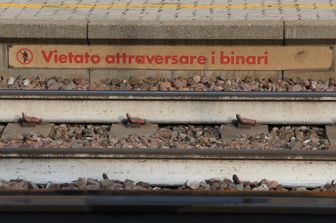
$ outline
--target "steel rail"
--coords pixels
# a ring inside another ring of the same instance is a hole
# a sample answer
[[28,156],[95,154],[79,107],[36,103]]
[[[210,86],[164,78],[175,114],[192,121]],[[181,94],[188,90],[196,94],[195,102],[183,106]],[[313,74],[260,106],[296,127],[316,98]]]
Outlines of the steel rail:
[[334,174],[336,170],[336,151],[245,151],[223,150],[188,150],[132,149],[125,150],[103,149],[23,149],[7,148],[0,150],[0,166],[1,178],[7,180],[18,178],[30,180],[37,183],[56,182],[62,183],[69,182],[81,177],[99,178],[104,172],[113,179],[124,180],[129,179],[156,184],[168,184],[172,185],[183,184],[187,180],[202,181],[211,177],[228,178],[237,173],[243,180],[258,181],[264,178],[278,180],[281,184],[289,186],[303,186],[316,187],[327,183],[334,179]]
[[296,160],[307,161],[336,161],[336,151],[330,150],[309,151],[305,150],[240,150],[227,148],[225,149],[163,149],[156,148],[142,149],[122,149],[100,148],[18,148],[4,148],[0,150],[0,158],[35,158],[52,159],[56,158],[87,159],[145,159],[149,160],[154,159],[167,159],[182,160],[186,159],[191,160],[281,160],[287,160],[292,161]]
[[33,96],[41,96],[50,97],[54,96],[61,97],[88,97],[86,98],[95,97],[102,97],[102,98],[114,96],[125,97],[129,97],[130,99],[134,97],[140,97],[153,98],[158,97],[160,98],[165,97],[169,99],[170,97],[191,98],[202,98],[202,100],[207,97],[210,101],[212,97],[213,98],[229,98],[231,97],[236,98],[240,97],[245,98],[300,98],[307,99],[312,98],[336,98],[336,92],[251,92],[233,91],[215,92],[207,91],[209,92],[186,91],[118,91],[102,91],[80,90],[13,90],[0,90],[0,98],[13,97],[20,96],[24,97]]
[[152,92],[122,91],[31,91],[1,90],[0,95],[0,122],[10,122],[17,121],[23,112],[29,115],[42,118],[45,122],[66,123],[108,123],[121,122],[128,113],[144,119],[153,123],[216,124],[231,123],[237,113],[255,120],[261,124],[335,124],[336,92],[210,92]]

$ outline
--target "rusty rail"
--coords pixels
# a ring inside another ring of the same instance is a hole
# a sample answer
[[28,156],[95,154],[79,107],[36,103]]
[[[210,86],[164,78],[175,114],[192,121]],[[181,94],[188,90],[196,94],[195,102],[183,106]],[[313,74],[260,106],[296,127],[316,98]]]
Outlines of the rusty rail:
[[51,97],[55,96],[60,97],[92,97],[101,96],[99,97],[108,96],[124,96],[130,99],[133,97],[190,97],[196,98],[201,97],[209,97],[209,101],[212,98],[218,100],[218,97],[260,97],[280,98],[295,97],[305,99],[311,99],[316,98],[329,97],[333,98],[336,97],[336,92],[237,92],[204,92],[182,91],[118,91],[100,91],[78,90],[59,90],[55,91],[51,90],[0,90],[0,97],[3,98],[15,96],[15,97],[20,96],[24,98],[29,97],[43,96],[47,97]]
[[330,150],[311,151],[299,150],[248,150],[226,149],[211,149],[201,150],[179,149],[173,149],[165,150],[164,154],[160,148],[146,149],[121,149],[99,148],[57,148],[53,149],[47,148],[4,148],[0,150],[0,158],[70,158],[77,159],[75,158],[98,159],[121,159],[125,158],[130,159],[174,159],[203,160],[201,159],[212,160],[296,160],[319,161],[336,161],[336,151]]

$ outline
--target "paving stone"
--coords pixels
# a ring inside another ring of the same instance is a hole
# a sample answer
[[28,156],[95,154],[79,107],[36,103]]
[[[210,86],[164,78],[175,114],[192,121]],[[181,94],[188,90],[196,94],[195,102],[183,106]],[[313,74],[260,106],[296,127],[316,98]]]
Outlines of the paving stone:
[[330,143],[330,144],[335,145],[336,145],[336,125],[326,125],[325,130],[326,136],[328,139]]
[[1,139],[5,140],[8,139],[18,137],[25,135],[29,135],[33,134],[38,136],[47,137],[51,135],[54,128],[54,124],[44,123],[37,125],[33,127],[23,127],[18,123],[8,123],[1,137]]
[[110,131],[109,137],[111,138],[115,138],[126,137],[130,135],[140,135],[149,136],[153,134],[159,130],[159,126],[156,124],[151,124],[141,125],[138,127],[126,127],[125,125],[121,124],[113,124]]
[[221,128],[221,138],[227,140],[229,140],[242,137],[241,136],[241,135],[254,136],[254,135],[263,133],[266,134],[268,133],[268,126],[266,125],[259,125],[253,126],[250,128],[237,128],[236,126],[230,125],[222,125]]
[[[224,1],[206,0],[186,0],[180,1],[148,0],[144,1],[124,0],[113,1],[101,0],[80,0],[64,1],[68,4],[73,4],[73,6],[62,7],[63,3],[59,1],[51,0],[20,0],[19,2],[1,0],[9,5],[7,6],[0,7],[0,19],[34,19],[57,20],[69,21],[78,20],[85,20],[87,21],[95,19],[106,20],[160,20],[183,21],[188,20],[193,21],[201,21],[218,20],[222,21],[229,20],[324,20],[335,20],[336,15],[334,11],[336,0],[299,0],[295,1],[291,0],[247,0]],[[20,7],[19,4],[30,4],[41,5],[38,8]],[[277,7],[267,7],[267,5],[280,5]],[[232,8],[223,8],[223,6],[232,6]],[[140,7],[139,6],[142,2],[147,3]],[[256,7],[247,7],[252,4]],[[203,8],[197,6],[208,6]],[[114,4],[119,6],[114,8]],[[151,6],[146,8],[146,4]],[[303,6],[308,3],[308,7]],[[9,6],[14,3],[14,6]],[[157,5],[157,7],[152,6]]]

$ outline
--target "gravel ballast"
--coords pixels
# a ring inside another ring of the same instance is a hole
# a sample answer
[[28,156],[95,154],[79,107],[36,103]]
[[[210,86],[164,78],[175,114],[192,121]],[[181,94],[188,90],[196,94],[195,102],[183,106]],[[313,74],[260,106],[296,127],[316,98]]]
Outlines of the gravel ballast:
[[324,150],[333,149],[333,147],[325,137],[324,128],[316,126],[292,126],[270,127],[268,134],[259,134],[252,136],[242,135],[238,138],[230,140],[222,139],[220,133],[221,125],[162,125],[157,132],[149,136],[131,135],[119,138],[113,138],[109,137],[111,125],[107,124],[55,124],[53,128],[53,133],[48,137],[44,137],[32,134],[28,134],[5,140],[0,140],[0,148],[10,147],[15,148],[23,147],[36,148],[93,148],[144,149],[148,148],[161,149],[233,149],[260,150],[270,150],[274,149],[287,150]]
[[136,75],[128,79],[106,79],[88,82],[90,80],[81,78],[71,79],[67,79],[56,77],[45,79],[41,77],[30,78],[18,77],[0,77],[0,89],[13,89],[36,90],[125,90],[148,91],[234,91],[275,91],[279,92],[286,91],[331,92],[336,91],[336,78],[331,78],[327,80],[318,80],[306,79],[299,77],[281,80],[277,78],[254,78],[250,76],[243,78],[229,79],[219,76],[212,78],[205,76],[195,75],[189,78],[185,77],[179,77],[172,79],[164,78],[157,76],[141,78]]
[[10,190],[17,191],[23,190],[46,191],[73,190],[80,191],[120,191],[124,190],[129,191],[158,191],[162,190],[177,191],[235,191],[260,191],[265,192],[269,191],[290,192],[336,192],[336,184],[334,180],[329,183],[318,187],[292,186],[284,186],[273,180],[263,179],[259,181],[241,181],[237,175],[233,175],[231,179],[226,178],[222,179],[218,178],[211,178],[200,182],[187,180],[183,185],[155,185],[143,182],[135,182],[131,180],[126,180],[122,181],[118,180],[109,180],[105,173],[102,180],[81,177],[74,181],[67,183],[53,183],[51,182],[43,184],[35,183],[21,179],[15,179],[7,181],[5,180],[0,180],[0,191],[6,191]]

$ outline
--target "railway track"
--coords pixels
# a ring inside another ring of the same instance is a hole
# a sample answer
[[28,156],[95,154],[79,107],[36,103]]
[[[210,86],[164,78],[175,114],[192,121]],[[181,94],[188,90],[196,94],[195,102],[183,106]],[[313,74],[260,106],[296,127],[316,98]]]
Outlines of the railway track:
[[[228,149],[224,150],[209,149],[205,150],[153,149],[113,149],[109,148],[101,149],[96,148],[70,149],[23,149],[7,148],[0,151],[0,163],[1,179],[25,178],[38,182],[65,182],[73,180],[81,176],[95,178],[103,173],[121,180],[129,179],[158,184],[183,184],[186,179],[200,181],[210,177],[226,177],[237,174],[248,180],[258,180],[264,178],[276,178],[281,184],[290,185],[318,186],[326,183],[333,179],[336,168],[336,154],[333,150],[323,151],[252,151]],[[0,90],[0,122],[10,122],[17,121],[23,112],[42,118],[44,122],[69,123],[117,123],[122,121],[127,113],[135,114],[152,123],[176,123],[219,124],[231,123],[237,113],[243,114],[257,120],[258,124],[317,124],[324,125],[334,123],[336,92],[190,92],[148,92],[126,91],[40,91]]]
[[[318,151],[252,151],[228,149],[224,150],[209,149],[205,150],[155,149],[72,148],[66,149],[55,148],[53,149],[5,148],[0,150],[0,170],[2,179],[7,180],[18,178],[44,184],[49,182],[58,183],[70,182],[81,176],[96,179],[104,172],[112,179],[122,180],[131,179],[137,182],[147,182],[152,185],[166,185],[173,187],[185,184],[186,180],[200,182],[210,178],[225,178],[237,174],[243,179],[249,181],[257,181],[261,179],[274,179],[286,187],[295,187],[318,188],[334,179],[336,168],[336,154],[334,150]],[[0,122],[16,122],[23,112],[42,118],[43,122],[64,123],[118,123],[125,119],[125,113],[134,114],[152,123],[167,124],[224,124],[231,123],[237,113],[243,114],[257,120],[259,124],[313,124],[324,125],[333,124],[336,94],[332,92],[317,93],[307,92],[146,92],[124,91],[32,91],[0,90]],[[65,195],[45,193],[25,192],[1,192],[0,211],[13,220],[13,214],[18,220],[27,219],[35,221],[35,210],[42,210],[44,216],[56,219],[84,217],[83,223],[91,218],[106,220],[115,219],[117,215],[122,220],[140,216],[140,221],[166,216],[168,220],[173,214],[183,221],[220,218],[237,219],[237,213],[260,220],[260,214],[267,212],[270,220],[294,216],[298,221],[313,222],[322,216],[326,220],[334,213],[335,193],[272,193],[188,192],[175,191],[171,192],[147,193],[136,191],[114,192],[79,192]],[[301,215],[307,211],[315,216],[308,219]],[[242,217],[238,221],[247,220]]]

